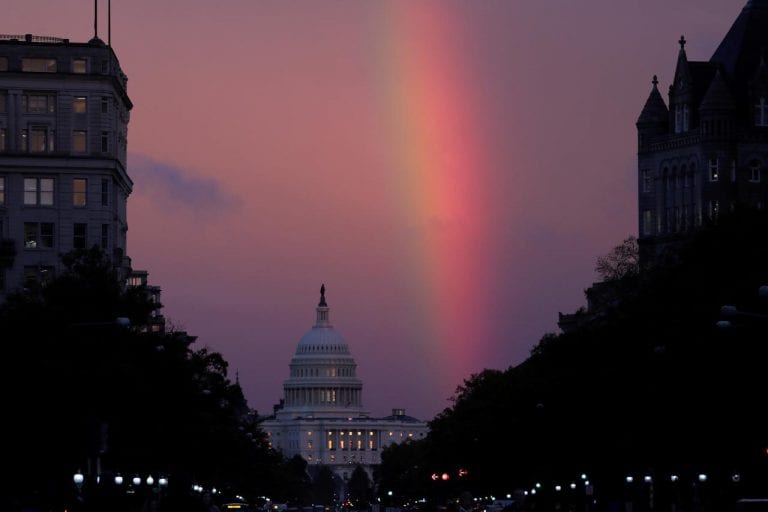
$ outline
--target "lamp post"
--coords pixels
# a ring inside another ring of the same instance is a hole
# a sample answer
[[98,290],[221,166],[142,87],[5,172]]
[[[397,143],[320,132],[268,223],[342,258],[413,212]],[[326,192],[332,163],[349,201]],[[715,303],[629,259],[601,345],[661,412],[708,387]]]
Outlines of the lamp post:
[[82,507],[83,499],[83,495],[82,491],[85,480],[85,476],[79,468],[73,475],[73,482],[76,488],[77,493],[75,499],[78,504]]

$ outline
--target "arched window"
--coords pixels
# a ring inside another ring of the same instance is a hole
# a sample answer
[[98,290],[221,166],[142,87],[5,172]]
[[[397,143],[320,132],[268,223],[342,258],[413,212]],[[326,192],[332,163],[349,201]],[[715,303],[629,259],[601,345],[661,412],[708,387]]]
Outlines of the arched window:
[[755,126],[768,126],[768,103],[765,96],[761,96],[763,97],[758,98],[755,107]]
[[761,182],[761,165],[759,161],[753,160],[750,164],[750,177],[749,182]]

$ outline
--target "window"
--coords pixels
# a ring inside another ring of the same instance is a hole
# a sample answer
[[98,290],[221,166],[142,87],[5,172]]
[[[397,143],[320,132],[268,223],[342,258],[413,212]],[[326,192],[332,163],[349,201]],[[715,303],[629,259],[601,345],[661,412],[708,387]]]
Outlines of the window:
[[[4,176],[0,176],[0,205],[4,205],[5,203],[5,178]],[[0,235],[2,234],[0,231]]]
[[717,158],[711,158],[709,161],[709,181],[719,181],[719,162]]
[[87,244],[87,224],[83,223],[75,223],[73,227],[73,249],[85,249]]
[[102,132],[101,135],[101,152],[106,154],[109,150],[109,133],[107,132]]
[[761,167],[759,162],[753,161],[750,166],[750,182],[761,182]]
[[24,205],[53,205],[54,193],[54,182],[53,178],[24,178]]
[[46,223],[24,222],[24,245],[25,249],[47,248],[52,248],[54,245],[54,223]]
[[652,192],[652,179],[650,171],[644,170],[642,173],[642,192],[647,193]]
[[81,74],[85,74],[87,71],[87,63],[85,59],[74,59],[72,63],[72,73]]
[[736,180],[736,169],[737,171],[736,164],[736,160],[732,160],[731,165],[731,177],[730,175],[731,182],[735,182]]
[[86,152],[87,146],[87,131],[82,131],[77,130],[73,132],[72,151],[82,153]]
[[689,109],[687,104],[677,104],[675,107],[675,133],[681,133],[689,131]]
[[643,233],[645,236],[649,236],[653,234],[652,213],[650,209],[643,210]]
[[78,207],[82,207],[86,206],[87,202],[87,180],[84,178],[74,178],[73,181],[73,206]]
[[110,224],[102,224],[101,229],[101,247],[105,250],[109,249],[109,240]]
[[109,71],[109,62],[106,60],[102,60],[101,63],[101,73],[103,74],[107,74]]
[[755,126],[768,126],[768,104],[765,97],[760,97],[757,104],[755,106]]
[[709,203],[709,215],[710,219],[715,220],[718,218],[719,214],[719,201],[717,200],[710,200]]
[[77,96],[73,98],[73,112],[77,114],[87,113],[87,98],[84,96]]
[[48,147],[47,129],[44,127],[32,127],[29,132],[30,133],[29,144],[29,148],[28,148],[30,152],[46,152]]
[[6,144],[7,134],[7,130],[4,128],[0,128],[0,152],[5,151],[7,147]]
[[108,101],[108,97],[102,97],[100,102],[101,108],[101,113],[103,114],[107,114],[108,112],[108,108],[109,104]]
[[26,113],[41,114],[50,113],[54,113],[56,109],[56,98],[54,94],[32,93],[22,94],[22,111]]
[[0,57],[0,71],[7,71],[8,69],[8,62],[7,57]]
[[3,91],[0,91],[0,113],[6,113],[7,111],[7,93]]
[[45,58],[22,58],[22,72],[34,72],[55,73],[57,70],[57,64],[55,59]]
[[50,266],[35,265],[33,266],[24,266],[24,283],[26,287],[31,287],[44,286],[52,280],[54,276],[54,267]]

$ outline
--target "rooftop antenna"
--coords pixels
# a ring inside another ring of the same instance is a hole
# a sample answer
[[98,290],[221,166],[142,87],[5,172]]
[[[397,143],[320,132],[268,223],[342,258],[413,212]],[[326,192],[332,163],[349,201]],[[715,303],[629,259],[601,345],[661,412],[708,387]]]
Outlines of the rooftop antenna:
[[98,0],[94,0],[94,38],[98,38],[98,28],[97,24],[98,16]]
[[111,0],[108,0],[108,46],[111,47]]

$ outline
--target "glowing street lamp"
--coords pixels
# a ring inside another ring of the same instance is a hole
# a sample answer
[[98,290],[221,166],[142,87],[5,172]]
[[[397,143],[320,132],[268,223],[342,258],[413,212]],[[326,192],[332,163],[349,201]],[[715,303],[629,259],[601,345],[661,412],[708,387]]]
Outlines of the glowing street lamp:
[[84,481],[84,476],[79,468],[73,476],[73,481],[76,486],[79,492],[80,489],[81,491]]
[[114,483],[119,486],[123,484],[124,480],[122,476],[120,474],[116,474],[114,478]]

